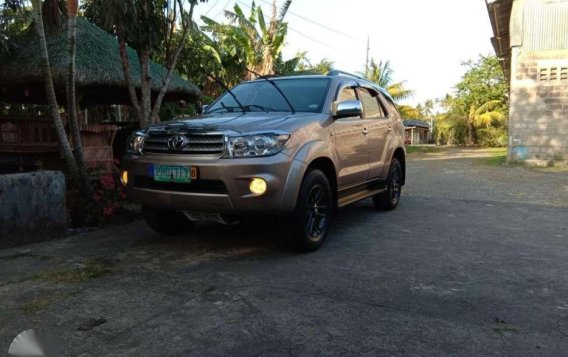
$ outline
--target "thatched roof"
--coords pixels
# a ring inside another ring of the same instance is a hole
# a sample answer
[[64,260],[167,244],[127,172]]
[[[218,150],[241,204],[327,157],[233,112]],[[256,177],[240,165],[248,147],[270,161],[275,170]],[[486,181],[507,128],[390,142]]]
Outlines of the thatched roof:
[[[82,17],[78,17],[76,66],[77,74],[77,89],[82,105],[86,106],[96,104],[126,104],[130,103],[118,52],[118,42],[114,37]],[[0,101],[22,103],[44,103],[43,77],[41,71],[38,39],[34,31],[29,31],[14,41],[17,47],[11,55],[0,59]],[[67,31],[65,29],[55,34],[48,34],[47,41],[51,67],[59,103],[65,104],[65,87],[67,72]],[[174,76],[169,86],[165,101],[194,101],[199,95],[199,88],[179,77]],[[153,94],[157,95],[167,73],[166,67],[151,62],[151,70]],[[140,89],[140,68],[136,52],[128,47],[131,70],[136,86]]]

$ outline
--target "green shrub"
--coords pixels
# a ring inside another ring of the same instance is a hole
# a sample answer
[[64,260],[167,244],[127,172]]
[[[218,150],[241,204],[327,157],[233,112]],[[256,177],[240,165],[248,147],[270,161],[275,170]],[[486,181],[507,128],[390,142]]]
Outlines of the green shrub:
[[500,128],[488,127],[490,128],[478,129],[477,132],[477,140],[480,145],[486,147],[502,147],[507,145],[507,133],[505,129]]

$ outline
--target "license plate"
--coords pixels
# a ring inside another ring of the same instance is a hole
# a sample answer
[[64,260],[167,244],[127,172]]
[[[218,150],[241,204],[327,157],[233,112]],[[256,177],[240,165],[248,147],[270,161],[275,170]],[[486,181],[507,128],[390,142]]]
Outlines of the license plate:
[[168,182],[189,183],[193,180],[196,180],[198,176],[198,171],[197,167],[178,166],[166,165],[152,165],[153,167],[152,173],[155,181],[164,182]]

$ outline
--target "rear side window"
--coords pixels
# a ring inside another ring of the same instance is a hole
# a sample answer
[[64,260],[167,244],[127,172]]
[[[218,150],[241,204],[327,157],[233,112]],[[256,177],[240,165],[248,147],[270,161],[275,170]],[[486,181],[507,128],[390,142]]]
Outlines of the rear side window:
[[368,89],[364,88],[359,88],[358,91],[359,91],[360,99],[363,105],[366,119],[382,118],[386,117],[386,116],[381,106],[378,101],[378,96],[371,93]]

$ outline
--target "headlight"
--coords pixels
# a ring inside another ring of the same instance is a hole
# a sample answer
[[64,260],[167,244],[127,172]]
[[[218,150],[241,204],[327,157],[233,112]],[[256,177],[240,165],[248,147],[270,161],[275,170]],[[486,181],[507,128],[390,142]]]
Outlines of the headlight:
[[226,157],[233,158],[241,158],[250,157],[269,156],[280,152],[290,137],[290,134],[286,133],[265,133],[259,134],[234,137],[229,137],[227,141],[227,152]]
[[128,141],[128,145],[127,152],[131,154],[139,155],[142,154],[143,144],[146,137],[145,133],[142,131],[137,131],[130,136]]

